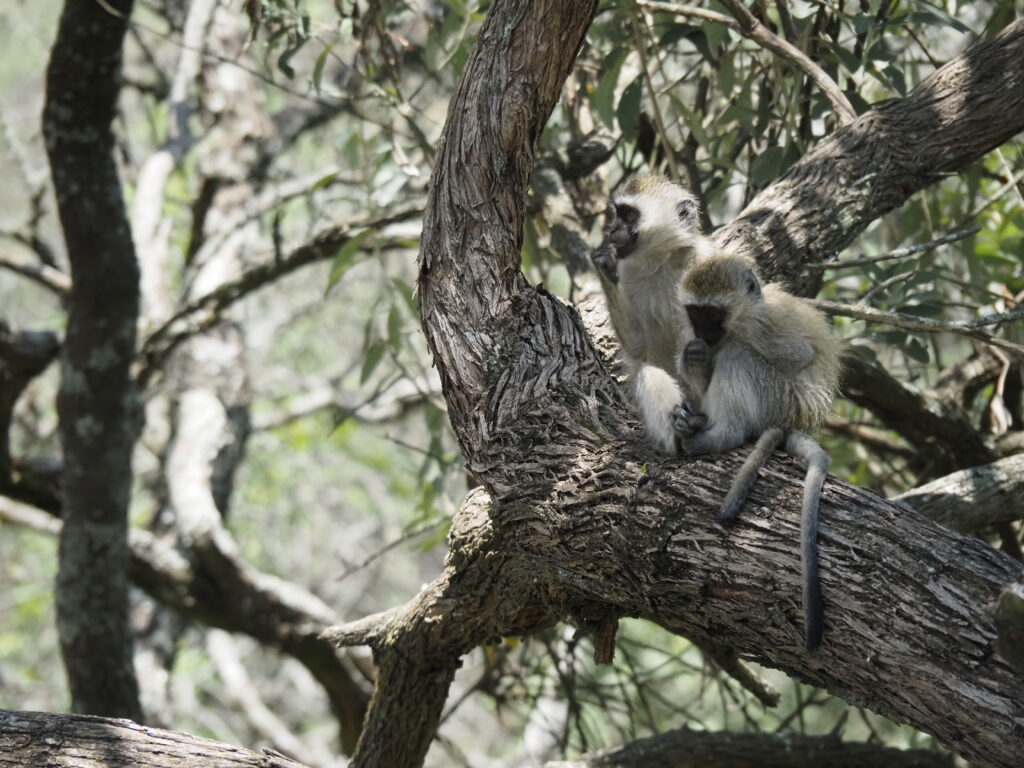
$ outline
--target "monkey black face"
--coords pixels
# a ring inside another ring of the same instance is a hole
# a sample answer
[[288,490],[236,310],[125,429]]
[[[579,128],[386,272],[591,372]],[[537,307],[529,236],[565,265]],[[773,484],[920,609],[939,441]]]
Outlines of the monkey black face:
[[724,308],[716,305],[704,305],[686,304],[686,310],[696,337],[705,341],[709,346],[713,347],[725,336],[725,326],[726,312]]
[[640,218],[640,211],[632,205],[614,202],[609,204],[606,214],[606,230],[608,239],[614,248],[618,259],[626,258],[635,249],[637,240],[637,229]]

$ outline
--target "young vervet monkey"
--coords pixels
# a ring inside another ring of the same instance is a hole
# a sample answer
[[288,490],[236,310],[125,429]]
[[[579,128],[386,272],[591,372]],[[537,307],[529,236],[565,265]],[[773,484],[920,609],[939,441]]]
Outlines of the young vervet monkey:
[[630,180],[614,195],[607,208],[603,244],[591,255],[602,284],[612,323],[621,344],[634,397],[650,441],[660,450],[671,454],[677,451],[673,412],[685,401],[676,377],[678,348],[687,319],[680,298],[681,282],[686,271],[700,259],[713,253],[713,247],[700,231],[697,199],[685,188],[659,175],[643,175]]
[[685,454],[721,453],[756,437],[757,443],[738,474],[719,512],[723,523],[734,520],[758,473],[777,446],[785,439],[785,450],[807,464],[801,519],[801,550],[806,648],[811,651],[820,644],[823,618],[817,559],[817,517],[821,490],[828,470],[828,456],[809,435],[826,417],[839,382],[839,348],[824,317],[806,301],[788,294],[777,283],[762,287],[748,260],[720,252],[696,264],[683,278],[682,299],[689,321],[683,332],[688,334],[679,357],[679,374],[688,392],[698,396],[676,410],[675,421],[681,449]]

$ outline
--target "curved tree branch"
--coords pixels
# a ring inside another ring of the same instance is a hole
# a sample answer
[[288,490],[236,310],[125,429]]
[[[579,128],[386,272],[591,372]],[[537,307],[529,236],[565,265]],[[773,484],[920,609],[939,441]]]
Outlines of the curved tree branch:
[[766,276],[785,281],[790,288],[803,295],[814,295],[822,279],[820,269],[804,274],[805,265],[832,259],[876,218],[900,206],[911,195],[951,174],[962,170],[1024,129],[1024,19],[1017,19],[991,40],[978,43],[928,77],[904,98],[881,103],[824,140],[771,185],[760,193],[735,220],[715,233],[714,239],[720,244],[755,258]]
[[[724,531],[713,522],[715,509],[739,463],[736,453],[690,461],[661,460],[644,445],[630,411],[571,309],[524,281],[518,259],[526,181],[536,141],[575,47],[551,39],[579,40],[578,9],[565,2],[509,2],[493,5],[449,111],[432,183],[422,242],[419,289],[424,326],[467,465],[490,494],[472,496],[454,524],[446,572],[410,603],[356,634],[372,643],[381,671],[355,766],[418,766],[460,654],[494,637],[532,631],[569,616],[584,624],[604,624],[620,615],[640,615],[699,642],[716,640],[749,657],[931,733],[981,764],[1015,766],[1024,729],[1024,693],[1009,663],[993,653],[994,623],[984,608],[1018,572],[1014,561],[978,541],[967,539],[851,486],[830,479],[823,498],[821,540],[824,588],[829,609],[825,646],[813,657],[801,650],[796,532],[800,473],[787,459],[772,460],[737,528]],[[992,42],[980,44],[924,83],[908,99],[873,110],[829,140],[765,193],[717,239],[756,254],[778,248],[777,270],[836,252],[874,217],[1019,130],[1021,88],[1008,88],[1024,70],[1024,22],[1017,22]],[[416,722],[415,732],[399,745],[393,731],[397,722]]]

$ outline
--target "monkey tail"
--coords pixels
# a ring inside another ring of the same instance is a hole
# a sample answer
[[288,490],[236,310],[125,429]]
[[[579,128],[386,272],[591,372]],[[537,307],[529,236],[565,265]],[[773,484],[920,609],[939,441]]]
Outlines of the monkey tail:
[[829,462],[828,456],[813,438],[801,432],[794,431],[789,433],[786,444],[786,451],[804,461],[807,467],[804,486],[801,522],[801,557],[803,577],[803,603],[805,619],[805,646],[808,651],[813,651],[819,646],[822,638],[824,617],[819,572],[817,539],[818,529],[818,515],[821,492],[828,472]]
[[759,470],[766,464],[771,455],[781,442],[785,434],[782,429],[771,427],[763,432],[737,474],[731,487],[720,508],[719,518],[722,523],[730,523],[735,520],[753,485],[756,480]]

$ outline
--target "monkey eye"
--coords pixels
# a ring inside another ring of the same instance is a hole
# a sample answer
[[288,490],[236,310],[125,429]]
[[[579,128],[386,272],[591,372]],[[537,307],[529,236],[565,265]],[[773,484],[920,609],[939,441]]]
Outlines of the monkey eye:
[[743,277],[747,293],[752,296],[759,297],[761,296],[761,289],[760,284],[752,270],[745,270]]
[[630,228],[635,228],[640,218],[640,214],[637,208],[627,204],[616,204],[616,216],[620,219]]

